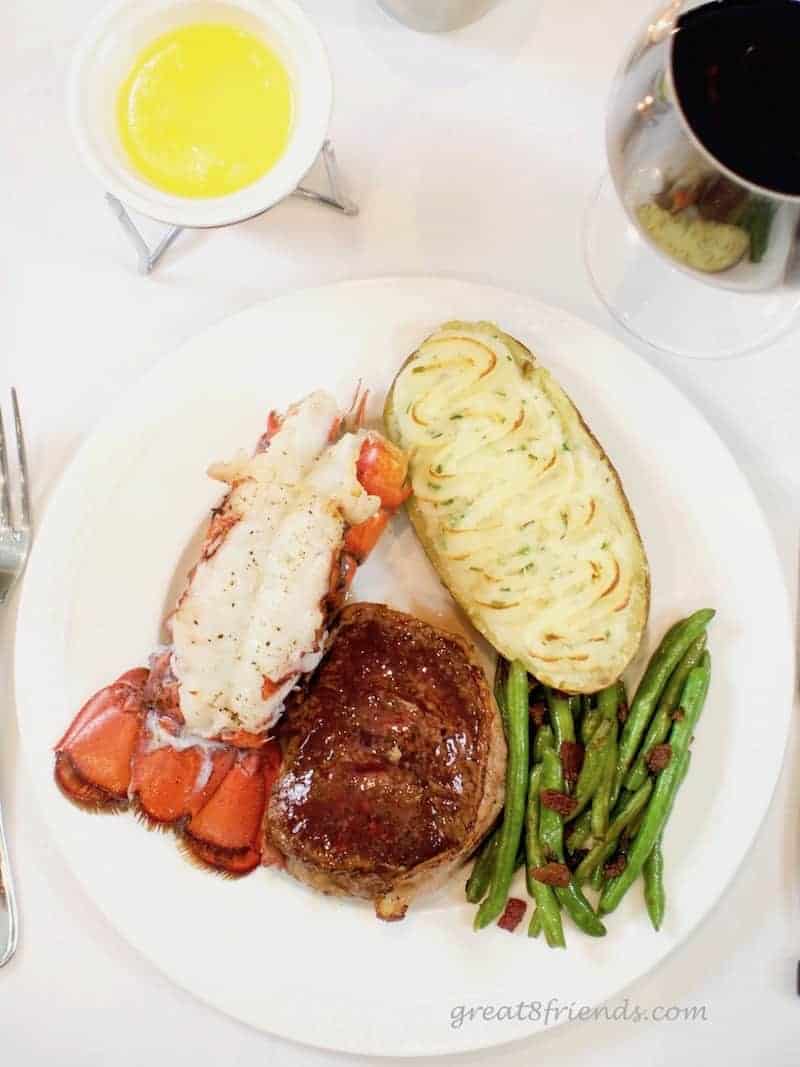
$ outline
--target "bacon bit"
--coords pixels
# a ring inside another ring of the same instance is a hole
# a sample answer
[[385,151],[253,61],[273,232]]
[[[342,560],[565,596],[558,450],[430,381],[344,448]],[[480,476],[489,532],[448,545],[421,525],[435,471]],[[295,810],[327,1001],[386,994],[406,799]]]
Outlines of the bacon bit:
[[625,869],[627,865],[627,859],[624,853],[620,852],[611,860],[603,865],[603,872],[606,878],[611,879],[619,876]]
[[685,713],[683,709],[677,706],[670,714],[671,721],[682,721],[685,717]]
[[507,902],[503,913],[497,921],[497,926],[509,932],[513,932],[522,920],[527,907],[526,902],[518,898],[510,897]]
[[560,757],[565,783],[569,786],[573,785],[577,780],[583,764],[585,752],[582,745],[573,741],[563,740],[560,747]]
[[618,721],[622,724],[624,724],[628,718],[629,710],[628,704],[624,702],[620,702],[617,713]]
[[654,745],[646,757],[646,763],[649,770],[653,773],[658,773],[664,769],[670,762],[672,755],[672,750],[669,743]]
[[556,812],[566,818],[570,816],[577,806],[577,802],[574,798],[555,790],[546,789],[541,791],[540,798],[542,805],[547,808]]
[[546,715],[546,706],[544,702],[540,701],[535,701],[530,705],[529,710],[531,720],[537,728],[542,726]]
[[536,880],[543,884],[561,888],[566,888],[570,885],[571,875],[569,869],[565,864],[554,862],[549,862],[543,866],[531,868],[531,876]]

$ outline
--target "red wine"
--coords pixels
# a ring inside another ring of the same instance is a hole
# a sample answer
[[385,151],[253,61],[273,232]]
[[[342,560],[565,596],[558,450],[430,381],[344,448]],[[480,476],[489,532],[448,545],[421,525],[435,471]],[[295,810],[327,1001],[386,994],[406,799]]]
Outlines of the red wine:
[[785,194],[800,195],[800,124],[796,115],[800,87],[800,0],[715,0],[681,15],[673,40],[672,63],[673,80],[679,104],[692,131],[707,151],[728,169],[756,185]]

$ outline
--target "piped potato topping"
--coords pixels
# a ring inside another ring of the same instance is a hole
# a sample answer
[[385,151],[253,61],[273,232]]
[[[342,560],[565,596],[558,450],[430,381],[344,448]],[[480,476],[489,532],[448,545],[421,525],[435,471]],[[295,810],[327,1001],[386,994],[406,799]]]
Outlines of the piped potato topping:
[[413,495],[407,506],[412,522],[442,580],[485,637],[508,659],[521,659],[537,679],[570,692],[593,692],[616,680],[635,652],[646,620],[649,596],[648,566],[636,524],[615,469],[566,394],[526,348],[492,324],[452,322],[438,329],[406,362],[396,378],[386,404],[385,419],[389,437],[409,453]]

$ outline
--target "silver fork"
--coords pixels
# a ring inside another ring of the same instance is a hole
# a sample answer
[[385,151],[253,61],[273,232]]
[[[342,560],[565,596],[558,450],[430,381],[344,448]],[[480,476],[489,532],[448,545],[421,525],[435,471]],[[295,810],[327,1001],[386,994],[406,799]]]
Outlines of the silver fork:
[[[31,543],[31,515],[27,465],[24,439],[16,391],[12,388],[11,393],[15,429],[19,492],[19,504],[15,523],[11,500],[8,453],[2,417],[0,412],[0,476],[2,483],[0,490],[0,605],[5,603],[14,585],[24,570]],[[17,907],[8,849],[3,823],[2,808],[0,804],[0,968],[10,960],[16,950],[19,926]]]

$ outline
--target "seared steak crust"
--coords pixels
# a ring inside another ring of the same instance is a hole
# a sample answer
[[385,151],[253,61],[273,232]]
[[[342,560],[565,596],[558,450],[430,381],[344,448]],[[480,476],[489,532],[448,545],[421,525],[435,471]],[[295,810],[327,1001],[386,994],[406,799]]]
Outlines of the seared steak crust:
[[281,730],[285,750],[282,770],[273,788],[267,815],[267,835],[286,857],[289,872],[321,889],[373,899],[382,918],[401,918],[410,896],[428,882],[441,880],[457,862],[466,857],[495,818],[502,803],[505,746],[498,712],[484,674],[464,639],[381,605],[355,604],[343,609],[327,654],[306,692],[286,713]]

